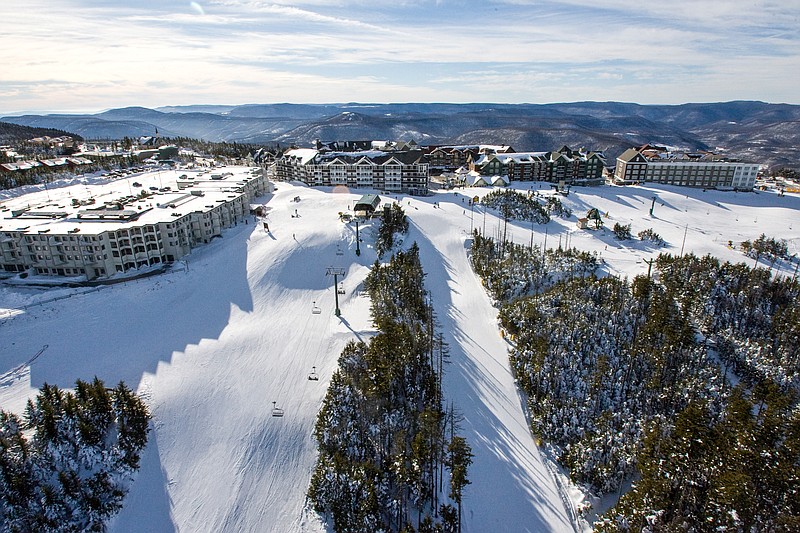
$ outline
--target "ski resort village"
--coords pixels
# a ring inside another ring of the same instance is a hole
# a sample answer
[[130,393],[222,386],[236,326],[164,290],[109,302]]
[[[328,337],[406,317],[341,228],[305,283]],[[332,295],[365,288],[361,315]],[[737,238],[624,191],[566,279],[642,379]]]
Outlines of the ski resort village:
[[22,185],[19,161],[0,172],[8,188],[0,192],[0,518],[6,531],[215,532],[384,532],[798,531],[800,527],[800,282],[800,195],[794,182],[761,179],[758,164],[652,145],[636,146],[616,157],[566,146],[541,152],[515,152],[510,146],[418,146],[414,143],[337,142],[233,157],[189,157],[184,150],[120,168],[80,172],[70,169]]

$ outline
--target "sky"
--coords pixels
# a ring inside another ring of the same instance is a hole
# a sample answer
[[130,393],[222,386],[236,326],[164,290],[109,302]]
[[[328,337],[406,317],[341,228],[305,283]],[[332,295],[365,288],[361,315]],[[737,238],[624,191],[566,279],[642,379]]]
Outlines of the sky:
[[195,1],[155,0],[1,0],[0,5],[2,64],[0,71],[0,113],[39,112],[93,112],[134,105],[149,107],[198,104],[387,102],[452,102],[539,103],[585,101],[619,101],[653,104],[747,100],[800,104],[800,1],[674,0],[667,2],[632,2],[625,0],[277,0],[199,0]]

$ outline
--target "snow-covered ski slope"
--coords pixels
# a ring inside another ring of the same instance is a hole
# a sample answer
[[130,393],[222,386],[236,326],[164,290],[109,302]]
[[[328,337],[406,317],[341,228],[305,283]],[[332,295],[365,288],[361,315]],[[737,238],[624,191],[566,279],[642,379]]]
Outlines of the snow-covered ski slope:
[[[139,473],[122,510],[109,526],[111,532],[232,531],[325,531],[324,525],[306,507],[305,492],[316,455],[312,434],[315,418],[340,351],[347,341],[371,336],[368,299],[360,293],[361,283],[375,259],[371,225],[362,225],[361,257],[355,255],[355,227],[337,219],[364,191],[316,189],[278,182],[276,192],[260,200],[267,205],[270,234],[258,223],[241,224],[196,251],[169,273],[89,291],[78,289],[38,290],[2,287],[0,294],[0,407],[18,412],[44,382],[70,388],[76,379],[101,378],[111,385],[121,379],[145,395],[155,420]],[[445,369],[445,398],[462,416],[461,427],[475,454],[464,502],[465,531],[573,531],[572,520],[525,424],[524,407],[509,371],[505,342],[499,335],[494,308],[468,265],[469,227],[481,228],[491,235],[502,229],[500,220],[478,208],[471,210],[467,200],[489,189],[467,189],[419,198],[397,197],[412,221],[404,245],[417,241],[443,336],[450,348],[450,362]],[[756,237],[763,232],[772,237],[790,239],[789,253],[798,252],[799,198],[750,193],[726,193],[673,188],[577,188],[563,200],[577,216],[533,228],[527,223],[509,224],[508,233],[518,242],[543,244],[547,230],[547,246],[569,245],[602,253],[608,271],[632,276],[647,271],[646,261],[660,252],[637,241],[617,242],[609,231],[576,230],[574,220],[592,206],[608,214],[605,225],[632,223],[634,233],[651,226],[668,242],[667,252],[691,251],[754,264],[726,244]],[[334,316],[335,288],[325,269],[332,266],[346,269],[340,301],[342,317]],[[794,265],[778,265],[782,275],[791,275]],[[272,417],[273,405],[284,410],[284,417]],[[306,379],[314,366],[320,381]],[[653,218],[648,213],[654,195],[657,199]],[[549,185],[531,185],[549,195]],[[46,344],[48,349],[28,363]]]

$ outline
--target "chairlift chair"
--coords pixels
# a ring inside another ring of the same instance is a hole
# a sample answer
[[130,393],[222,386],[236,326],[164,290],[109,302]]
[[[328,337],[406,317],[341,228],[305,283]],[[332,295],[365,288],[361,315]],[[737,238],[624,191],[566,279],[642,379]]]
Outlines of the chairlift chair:
[[316,367],[314,366],[313,365],[311,373],[309,373],[308,378],[308,380],[312,381],[316,381],[320,380],[316,372]]
[[272,401],[273,405],[272,414],[273,417],[283,417],[284,415],[284,411],[282,408],[278,408],[275,401]]
[[316,305],[315,300],[313,303],[312,310],[312,314],[321,314],[321,308]]
[[338,294],[343,295],[346,293],[342,283],[341,282],[337,290],[337,292]]

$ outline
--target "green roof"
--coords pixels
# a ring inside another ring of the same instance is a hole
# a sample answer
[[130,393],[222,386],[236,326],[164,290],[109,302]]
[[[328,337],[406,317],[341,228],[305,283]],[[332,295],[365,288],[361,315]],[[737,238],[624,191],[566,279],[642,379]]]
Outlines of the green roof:
[[354,211],[370,210],[374,211],[377,207],[380,204],[381,200],[379,196],[375,194],[365,194],[356,203],[354,207]]

